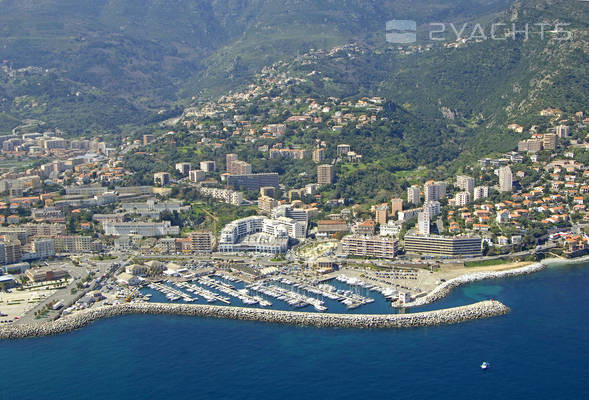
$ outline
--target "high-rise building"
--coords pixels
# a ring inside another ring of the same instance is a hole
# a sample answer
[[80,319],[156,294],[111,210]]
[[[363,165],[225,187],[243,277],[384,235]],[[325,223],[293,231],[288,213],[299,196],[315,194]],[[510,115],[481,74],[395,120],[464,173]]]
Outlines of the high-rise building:
[[325,158],[325,149],[323,148],[318,148],[313,151],[312,158],[314,162],[319,163],[323,162]]
[[504,166],[499,169],[499,191],[502,192],[511,192],[512,190],[512,172],[509,166]]
[[474,188],[474,201],[476,201],[480,199],[487,198],[489,195],[489,187],[487,186],[478,186]]
[[570,127],[565,125],[560,125],[556,127],[556,133],[559,138],[565,138],[569,136],[570,131]]
[[420,212],[418,215],[418,233],[421,235],[429,235],[430,233],[430,221],[431,223],[430,215],[426,212]]
[[436,201],[429,201],[424,204],[423,209],[430,217],[431,218],[440,214],[441,212],[441,206],[440,202]]
[[436,201],[446,197],[446,182],[438,182],[428,181],[424,186],[424,201]]
[[227,180],[228,185],[238,188],[242,190],[258,190],[262,187],[272,186],[273,187],[278,187],[279,183],[279,178],[278,173],[256,173],[258,174],[228,175]]
[[212,233],[205,231],[198,231],[196,232],[192,232],[190,236],[192,243],[192,251],[200,253],[212,253],[213,243]]
[[466,205],[470,203],[471,197],[470,192],[466,191],[464,191],[456,193],[455,198],[455,204],[457,207],[461,207]]
[[388,205],[386,204],[381,204],[383,205],[379,205],[376,209],[376,223],[381,224],[379,225],[384,225],[387,223],[388,213]]
[[472,177],[464,175],[459,175],[456,177],[456,181],[457,187],[458,187],[464,191],[468,191],[469,193],[473,194],[474,191],[475,179]]
[[239,160],[237,154],[231,153],[230,154],[226,154],[226,172],[231,173],[233,173],[232,167],[232,163]]
[[395,198],[391,199],[391,216],[395,217],[398,214],[396,213],[403,210],[403,200],[400,198]]
[[407,189],[407,200],[409,204],[414,204],[416,205],[420,203],[420,187],[417,185],[413,185]]
[[349,255],[361,257],[368,257],[392,259],[398,254],[398,241],[390,237],[363,235],[354,234],[346,236],[341,241],[343,252]]
[[317,167],[317,180],[318,184],[330,184],[334,182],[335,174],[334,168],[332,165],[326,164],[322,164]]
[[553,133],[545,133],[543,139],[543,148],[546,150],[554,150],[556,149],[557,141],[557,134]]

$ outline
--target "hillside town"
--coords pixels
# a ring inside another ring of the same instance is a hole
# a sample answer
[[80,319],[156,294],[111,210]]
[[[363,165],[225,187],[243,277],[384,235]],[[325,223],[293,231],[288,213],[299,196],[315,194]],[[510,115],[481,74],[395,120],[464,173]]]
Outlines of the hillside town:
[[[4,291],[30,291],[26,308],[21,302],[5,303],[20,307],[15,319],[31,313],[43,315],[64,305],[63,292],[69,296],[68,307],[109,299],[109,294],[94,290],[108,280],[113,303],[138,296],[134,287],[148,284],[172,298],[184,298],[181,290],[157,286],[162,277],[182,278],[227,273],[227,277],[255,284],[257,279],[297,279],[306,287],[327,278],[353,279],[369,276],[387,296],[402,303],[433,288],[438,280],[423,277],[446,266],[463,267],[510,262],[535,261],[546,256],[569,258],[587,254],[589,247],[587,202],[589,198],[589,171],[587,160],[589,119],[582,110],[569,117],[552,107],[539,112],[544,125],[523,126],[513,122],[505,129],[519,139],[517,147],[506,153],[489,152],[489,156],[461,167],[455,175],[431,177],[424,166],[408,172],[397,189],[384,192],[388,199],[341,197],[334,188],[352,170],[360,170],[377,156],[368,153],[366,148],[340,141],[340,134],[348,129],[378,129],[392,122],[385,112],[386,102],[378,97],[343,100],[339,98],[285,97],[273,93],[304,83],[305,79],[284,77],[277,65],[273,71],[263,70],[258,84],[251,84],[246,91],[221,97],[218,101],[187,108],[180,118],[166,121],[160,130],[116,143],[97,138],[71,138],[57,130],[0,136],[1,162],[15,166],[0,169],[0,239],[0,288]],[[413,285],[393,283],[377,272],[365,272],[367,268],[384,268],[394,277],[420,280]],[[202,283],[222,289],[248,303],[262,303],[259,299],[203,279]],[[368,301],[361,296],[342,294],[341,300],[358,307]],[[185,156],[175,162],[163,163],[162,153],[170,149]],[[215,302],[226,298],[202,288],[192,288]],[[325,306],[309,299],[291,298],[293,304],[314,304],[319,311]],[[262,290],[278,295],[281,291],[273,286]],[[143,162],[152,170],[139,171],[137,165]],[[348,275],[337,275],[348,268]]]

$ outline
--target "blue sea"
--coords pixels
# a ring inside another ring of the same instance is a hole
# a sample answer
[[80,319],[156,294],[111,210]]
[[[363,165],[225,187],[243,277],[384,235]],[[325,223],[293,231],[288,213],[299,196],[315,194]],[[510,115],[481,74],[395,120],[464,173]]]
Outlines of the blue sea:
[[[524,277],[480,282],[457,289],[445,299],[424,309],[462,305],[493,296],[513,308],[509,315],[450,326],[388,330],[361,330],[290,327],[253,322],[162,316],[128,316],[99,321],[81,330],[60,336],[0,342],[0,399],[342,399],[422,399],[432,396],[437,399],[589,399],[589,381],[585,367],[589,353],[589,265],[552,266],[539,273]],[[490,362],[491,368],[484,372],[479,367],[482,361]]]

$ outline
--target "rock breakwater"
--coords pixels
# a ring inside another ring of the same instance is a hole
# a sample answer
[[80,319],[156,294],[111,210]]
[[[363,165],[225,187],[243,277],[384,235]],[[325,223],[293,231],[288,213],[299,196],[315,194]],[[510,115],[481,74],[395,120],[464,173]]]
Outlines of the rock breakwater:
[[446,296],[455,288],[462,285],[478,281],[489,279],[494,279],[505,278],[529,274],[545,269],[546,265],[539,263],[535,263],[531,265],[514,269],[501,271],[476,272],[451,279],[441,284],[426,295],[411,302],[406,303],[398,306],[404,308],[422,306],[438,300]]
[[145,303],[132,303],[93,308],[63,317],[55,321],[29,324],[4,326],[0,328],[0,339],[12,339],[62,334],[85,326],[98,319],[131,314],[176,315],[258,321],[270,323],[305,326],[348,328],[407,328],[458,323],[488,317],[503,315],[509,312],[509,308],[498,301],[484,301],[464,306],[426,312],[403,314],[379,314],[375,315],[359,314],[342,314],[314,313],[222,306],[183,304]]

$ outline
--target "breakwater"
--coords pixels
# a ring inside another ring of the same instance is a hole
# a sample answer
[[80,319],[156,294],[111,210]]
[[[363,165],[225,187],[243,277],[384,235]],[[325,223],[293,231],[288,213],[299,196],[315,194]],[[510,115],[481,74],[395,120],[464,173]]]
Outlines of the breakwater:
[[545,269],[546,265],[542,263],[535,263],[528,266],[502,271],[476,272],[450,279],[447,281],[441,284],[424,296],[418,298],[411,302],[397,305],[403,308],[422,306],[439,300],[446,296],[455,288],[462,285],[482,280],[506,278],[522,275],[530,274]]
[[237,307],[185,304],[143,303],[129,303],[88,309],[61,318],[55,321],[29,324],[4,326],[0,328],[0,339],[12,339],[53,335],[65,333],[85,326],[98,319],[131,314],[174,315],[232,319],[304,326],[350,328],[403,328],[450,324],[488,317],[503,315],[509,312],[509,308],[498,301],[484,301],[464,306],[426,312],[403,314],[380,314],[376,315],[358,314],[327,314]]

